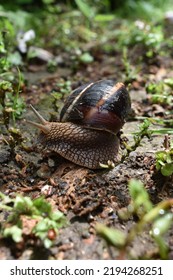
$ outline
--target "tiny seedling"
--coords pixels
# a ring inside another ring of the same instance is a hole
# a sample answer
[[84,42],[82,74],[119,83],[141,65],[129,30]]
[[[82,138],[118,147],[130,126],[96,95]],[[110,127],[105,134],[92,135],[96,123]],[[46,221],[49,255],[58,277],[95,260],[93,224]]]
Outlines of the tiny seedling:
[[24,111],[25,105],[23,98],[19,96],[21,83],[22,83],[22,79],[20,71],[18,69],[18,75],[19,79],[18,84],[16,89],[12,82],[11,82],[4,80],[0,81],[0,93],[1,109],[4,121],[4,123],[8,128],[8,126],[9,125],[11,118],[14,124],[15,124],[16,119],[19,119]]
[[173,141],[172,143],[166,134],[164,141],[164,149],[156,152],[155,156],[156,158],[156,169],[161,172],[163,176],[171,176],[173,173]]
[[1,222],[1,237],[11,237],[15,242],[19,242],[23,241],[28,237],[32,238],[33,235],[38,238],[42,241],[45,248],[48,248],[52,246],[54,240],[58,234],[58,230],[66,224],[66,220],[64,215],[59,211],[54,211],[50,203],[49,203],[42,197],[37,198],[33,200],[29,197],[24,197],[17,195],[14,199],[7,196],[0,192],[0,209],[4,210],[8,213],[8,217],[7,221]]
[[123,50],[122,58],[122,62],[124,67],[124,81],[127,83],[129,83],[135,80],[137,80],[138,74],[140,69],[138,68],[140,67],[136,67],[132,66],[128,57],[128,51],[127,47],[124,47]]
[[79,56],[79,61],[84,64],[88,64],[92,62],[93,62],[94,58],[93,57],[89,52],[86,52],[82,54]]
[[16,63],[12,62],[10,58],[17,57],[17,53],[13,53],[15,46],[14,46],[15,30],[13,24],[4,16],[1,22],[0,20],[0,78],[0,110],[2,113],[4,123],[7,128],[12,118],[13,124],[15,124],[16,119],[20,118],[23,112],[25,106],[24,101],[19,95],[21,86],[22,82],[23,83],[22,79],[22,75],[17,66],[18,80],[16,76],[16,72],[14,66],[16,67]]
[[123,231],[111,228],[101,224],[96,224],[96,229],[97,233],[101,235],[109,244],[114,246],[120,249],[124,252],[128,253],[128,247],[133,241],[137,235],[142,233],[146,229],[155,242],[156,242],[161,259],[168,259],[168,253],[169,249],[164,239],[164,236],[172,225],[173,223],[173,215],[169,209],[173,206],[173,199],[162,201],[155,206],[151,202],[148,194],[144,187],[143,183],[139,180],[131,179],[128,186],[131,198],[131,201],[127,208],[120,209],[118,212],[119,218],[125,220],[129,219],[133,215],[138,216],[138,221],[132,226],[128,233]]
[[151,25],[143,21],[137,20],[135,22],[129,23],[129,21],[123,21],[125,22],[121,26],[120,32],[118,34],[118,40],[117,44],[120,46],[126,46],[129,50],[129,47],[136,46],[142,47],[141,58],[150,59],[154,57],[162,52],[162,48],[163,43],[164,33],[163,29],[161,25],[156,26],[151,24]]
[[93,19],[95,15],[95,13],[93,7],[89,6],[86,2],[86,1],[79,0],[75,0],[75,2],[81,12],[89,21],[93,20]]
[[173,85],[173,78],[168,78],[170,79],[165,79],[162,81],[155,83],[154,82],[150,83],[146,86],[146,91],[149,95],[149,97],[152,103],[155,103],[163,105],[173,105],[173,99],[172,95]]
[[150,120],[146,118],[143,122],[139,127],[139,131],[135,132],[134,135],[134,139],[135,143],[134,146],[139,146],[141,142],[141,140],[145,137],[147,137],[149,140],[152,134],[152,130],[149,130],[149,128],[151,124]]
[[54,100],[53,99],[53,103],[54,103],[56,108],[59,108],[60,106],[60,101],[62,100],[71,93],[72,89],[71,85],[71,81],[69,80],[66,81],[62,79],[57,83],[57,87],[58,89],[53,91],[51,94],[52,95]]
[[124,146],[126,150],[126,152],[127,153],[123,154],[121,161],[125,161],[123,160],[128,157],[131,152],[136,150],[140,145],[143,138],[146,137],[149,139],[151,138],[152,132],[149,128],[151,124],[151,123],[150,119],[145,118],[143,122],[139,127],[139,131],[133,133],[133,137],[134,143],[130,146],[124,141],[122,141],[122,146]]
[[[139,127],[139,131],[133,133],[133,143],[132,145],[128,145],[125,138],[125,141],[122,137],[121,142],[122,149],[126,148],[125,149],[125,151],[123,154],[121,158],[121,162],[122,162],[128,157],[131,152],[136,150],[140,145],[143,138],[146,137],[149,139],[150,139],[153,132],[153,131],[149,129],[150,126],[152,122],[151,123],[150,119],[145,118],[143,122],[142,123]],[[107,162],[109,163],[105,165],[105,164],[100,163],[100,166],[103,168],[114,168],[115,166],[116,165],[111,163],[113,162]]]
[[[164,124],[164,120],[163,123],[160,119],[150,118],[143,118],[143,121],[139,127],[139,131],[133,133],[133,143],[131,146],[126,143],[122,137],[122,146],[125,147],[126,151],[125,154],[123,154],[121,161],[124,161],[125,158],[128,157],[131,152],[136,150],[141,144],[142,139],[145,137],[147,137],[149,139],[154,135],[169,135],[173,134],[173,130],[170,128],[150,128],[151,124]],[[172,161],[170,162],[170,156],[172,156],[173,150],[173,143],[170,143],[169,146],[169,148],[167,148],[168,146],[166,146],[164,151],[160,151],[156,152],[156,159],[163,161],[163,162],[158,163],[157,169],[159,170],[160,169],[159,166],[163,166],[165,160],[165,163],[171,163]],[[164,156],[166,158],[163,158],[163,154]],[[165,136],[166,139],[167,136]]]

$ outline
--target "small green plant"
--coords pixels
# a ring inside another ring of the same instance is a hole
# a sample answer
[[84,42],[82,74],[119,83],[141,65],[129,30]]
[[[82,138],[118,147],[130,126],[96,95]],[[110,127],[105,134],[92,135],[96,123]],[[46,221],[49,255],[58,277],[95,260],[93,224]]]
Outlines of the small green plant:
[[34,236],[38,238],[42,241],[45,248],[51,247],[55,238],[58,233],[58,230],[66,224],[66,220],[63,214],[59,211],[54,211],[50,203],[49,203],[42,197],[37,198],[33,200],[29,197],[24,197],[17,195],[14,199],[7,196],[0,192],[0,209],[2,210],[4,209],[8,214],[8,220],[1,223],[1,236],[6,237],[10,237],[16,242],[20,242],[30,236],[30,237]]
[[166,125],[171,124],[171,120],[168,120],[168,122],[165,122],[165,120],[163,120],[155,118],[145,118],[147,117],[141,118],[141,117],[137,119],[141,120],[142,118],[143,122],[142,122],[139,127],[139,131],[134,132],[133,135],[133,142],[135,142],[131,145],[128,145],[125,141],[124,142],[122,137],[122,144],[125,148],[126,150],[125,154],[122,157],[122,161],[133,151],[135,151],[141,144],[142,139],[145,137],[149,138],[150,140],[153,135],[161,135],[166,134],[170,135],[173,134],[173,132],[172,128],[150,128],[151,125],[155,124]]
[[94,58],[93,57],[90,53],[86,52],[82,54],[79,56],[79,61],[83,63],[84,64],[88,64],[92,62],[93,62]]
[[124,68],[125,75],[124,80],[127,82],[125,83],[129,83],[137,79],[137,76],[139,72],[139,68],[137,67],[132,66],[128,57],[128,51],[127,47],[124,47],[123,49],[122,60],[122,61]]
[[2,113],[5,125],[8,126],[10,122],[10,119],[12,119],[14,125],[17,118],[18,119],[19,119],[24,111],[25,105],[23,98],[19,96],[21,81],[21,76],[19,73],[19,80],[17,88],[11,82],[4,80],[0,81],[0,99],[1,103],[0,106],[0,110]]
[[124,161],[125,158],[128,157],[131,152],[136,150],[140,145],[143,138],[146,137],[149,139],[150,139],[153,132],[153,131],[149,129],[151,122],[149,118],[145,118],[143,122],[139,127],[139,131],[133,133],[133,137],[134,143],[130,146],[124,141],[122,141],[122,145],[124,146],[126,150],[125,154],[123,154],[121,161]]
[[156,103],[164,105],[168,105],[172,106],[173,104],[173,99],[172,95],[173,87],[173,78],[168,78],[170,79],[165,79],[162,81],[155,83],[150,83],[146,86],[146,90],[149,95],[149,97],[152,103]]
[[[22,79],[22,75],[18,68],[16,73],[16,62],[13,60],[17,58],[17,54],[15,51],[16,46],[15,45],[15,40],[16,32],[12,23],[8,18],[7,14],[4,13],[5,16],[0,19],[0,77],[0,110],[3,116],[4,123],[8,128],[11,118],[14,125],[16,120],[16,119],[21,117],[23,111],[25,106],[23,99],[19,95],[21,84],[23,83]],[[15,65],[15,70],[14,68]]]
[[71,81],[67,80],[68,81],[60,80],[57,84],[58,89],[59,89],[58,91],[54,91],[52,94],[53,97],[58,100],[64,98],[64,96],[68,95],[72,90],[71,85]]
[[119,29],[120,30],[115,31],[116,37],[118,38],[117,43],[117,45],[119,49],[125,46],[129,49],[135,46],[135,48],[139,49],[140,60],[144,59],[147,60],[154,58],[156,55],[164,53],[164,49],[163,42],[165,42],[164,37],[164,31],[162,25],[154,25],[153,23],[149,23],[146,21],[136,20],[132,22],[128,21],[123,21]]
[[143,182],[133,179],[131,179],[128,186],[131,198],[131,202],[127,208],[119,209],[118,214],[120,219],[125,220],[129,219],[133,215],[137,216],[139,220],[132,226],[128,233],[126,233],[116,229],[109,228],[106,226],[99,223],[96,227],[96,232],[106,239],[108,243],[118,248],[121,248],[123,252],[128,251],[128,247],[138,234],[142,233],[146,229],[155,242],[156,242],[161,259],[168,259],[168,253],[169,249],[164,239],[164,235],[173,224],[173,214],[169,210],[173,205],[173,199],[166,200],[159,203],[155,206],[151,202],[148,194],[144,187]]
[[62,100],[71,93],[72,89],[71,85],[71,81],[67,80],[68,81],[64,81],[63,79],[61,80],[57,83],[57,90],[52,92],[52,95],[54,99],[54,101],[53,101],[55,105],[56,109],[60,107],[60,101]]
[[89,20],[93,20],[94,16],[95,16],[95,12],[93,8],[94,7],[89,6],[86,2],[87,1],[79,0],[75,0],[75,2],[77,6],[84,16]]
[[140,126],[139,129],[139,131],[135,132],[134,135],[135,146],[139,146],[140,143],[143,138],[146,137],[149,139],[150,138],[152,134],[152,130],[149,130],[149,128],[151,124],[150,119],[148,119],[146,118]]
[[0,20],[0,57],[0,74],[9,71],[11,68],[11,64],[8,58],[8,56],[11,46],[10,46],[12,43],[12,39],[14,35],[14,30],[11,23],[8,21],[9,20],[4,18]]
[[158,151],[155,153],[156,161],[156,169],[161,172],[162,175],[165,176],[171,176],[173,173],[173,141],[172,143],[166,134],[164,141],[164,150]]
[[126,153],[122,156],[122,161],[131,153],[129,152],[135,151],[137,147],[139,147],[140,144],[143,138],[146,137],[150,139],[152,135],[159,135],[164,134],[165,136],[163,146],[164,144],[164,149],[156,152],[155,154],[156,162],[156,169],[162,173],[162,175],[167,176],[171,176],[173,173],[173,142],[171,142],[168,136],[169,135],[173,134],[173,129],[169,128],[149,129],[151,124],[154,123],[158,123],[160,122],[152,118],[149,119],[145,118],[143,122],[139,127],[139,131],[135,132],[133,138],[134,142],[135,143],[130,146],[123,142],[123,146],[124,145],[126,149]]
[[163,33],[162,26],[160,25],[156,26],[147,24],[144,22],[140,21],[136,21],[135,23],[135,27],[133,27],[131,31],[131,35],[129,38],[129,45],[140,44],[142,44],[145,48],[145,53],[148,58],[153,57],[153,56],[161,51],[162,44],[164,36]]

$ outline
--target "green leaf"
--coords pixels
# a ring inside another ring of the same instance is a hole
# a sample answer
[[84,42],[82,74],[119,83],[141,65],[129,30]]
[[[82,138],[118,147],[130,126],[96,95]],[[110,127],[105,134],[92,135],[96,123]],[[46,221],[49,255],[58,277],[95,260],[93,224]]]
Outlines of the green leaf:
[[14,65],[22,65],[22,58],[19,52],[15,51],[17,52],[11,53],[9,54],[7,59],[8,59],[9,62]]
[[123,247],[125,245],[126,241],[126,236],[122,231],[115,229],[109,228],[106,226],[102,224],[97,224],[96,227],[96,232],[100,235],[108,242],[114,246],[119,247]]
[[152,204],[149,198],[149,196],[147,192],[144,187],[143,183],[140,181],[135,179],[131,179],[129,182],[129,191],[133,201],[134,205],[137,211],[142,205],[144,208],[145,212],[147,212],[152,209]]
[[[59,228],[60,228],[66,224],[66,219],[64,215],[59,211],[55,212],[52,208],[51,204],[42,197],[36,198],[38,199],[33,200],[29,197],[16,196],[14,199],[10,199],[2,193],[0,191],[0,198],[2,202],[0,200],[0,208],[4,209],[10,212],[8,216],[8,223],[6,229],[6,223],[4,223],[3,228],[3,233],[5,237],[11,236],[16,243],[22,240],[22,222],[20,218],[23,214],[36,220],[36,225],[32,229],[32,234],[33,234],[42,240],[43,243],[46,248],[50,247],[52,245],[53,241],[50,242],[47,237],[48,231],[53,228],[57,234]],[[13,203],[13,206],[8,206],[9,203]],[[8,226],[11,225],[11,227]]]
[[22,241],[22,229],[15,225],[11,227],[5,229],[3,233],[4,237],[11,237],[15,242],[19,242]]
[[75,0],[76,4],[80,10],[84,15],[85,16],[89,19],[92,19],[93,18],[95,13],[94,14],[93,7],[90,7],[87,3],[86,5],[86,1],[82,0]]
[[173,89],[173,78],[166,78],[168,79],[164,79],[164,83],[169,86],[169,87]]
[[170,164],[171,163],[173,162],[172,158],[170,153],[168,152],[166,155],[166,162]]
[[152,234],[155,236],[162,235],[167,232],[170,227],[171,227],[173,220],[173,214],[171,213],[167,213],[163,216],[158,218],[153,224],[152,230]]
[[13,92],[13,90],[12,83],[8,81],[3,80],[3,81],[0,82],[0,90],[4,91],[5,92]]
[[87,53],[82,54],[79,58],[80,61],[86,64],[93,62],[94,59],[92,55],[91,54],[86,52]]
[[167,163],[162,167],[161,168],[161,172],[163,176],[169,176],[173,174],[173,162],[171,163]]
[[51,216],[50,218],[55,221],[57,221],[63,218],[64,219],[65,218],[63,213],[59,211],[55,211],[57,212],[53,212],[52,211]]
[[44,199],[44,197],[40,197],[36,199],[33,202],[33,204],[37,209],[40,213],[40,215],[41,215],[45,216],[43,215],[49,216],[52,210],[51,204]]
[[159,160],[157,161],[160,166],[164,166],[166,164],[161,160]]
[[46,238],[43,242],[44,243],[44,247],[48,249],[49,248],[51,247],[53,243],[50,239]]
[[163,234],[167,233],[167,232],[171,226],[173,221],[173,214],[171,213],[167,213],[163,216],[158,218],[153,224],[152,228],[152,232],[151,233],[155,241],[158,245],[161,258],[164,259],[168,259],[168,253],[169,249],[168,244],[166,244],[164,239],[163,236],[162,238]]
[[17,196],[14,203],[14,208],[18,211],[22,213],[28,212],[27,213],[31,211],[33,204],[33,203],[30,197],[25,197]]
[[56,1],[54,0],[42,0],[44,4],[45,4],[49,5],[54,3]]
[[48,231],[49,227],[47,223],[47,219],[42,219],[44,220],[39,221],[34,228],[34,232],[38,232],[39,231],[43,232]]
[[97,14],[94,19],[95,21],[100,22],[107,22],[111,21],[115,19],[115,15],[111,14]]

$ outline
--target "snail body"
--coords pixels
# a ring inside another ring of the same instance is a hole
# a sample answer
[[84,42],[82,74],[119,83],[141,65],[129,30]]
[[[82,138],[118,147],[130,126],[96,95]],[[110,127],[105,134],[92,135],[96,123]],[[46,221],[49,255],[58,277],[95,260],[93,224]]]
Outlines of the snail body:
[[100,164],[107,164],[108,161],[116,161],[119,147],[119,139],[117,134],[121,129],[130,110],[131,105],[129,95],[124,85],[121,83],[114,84],[114,82],[110,80],[103,80],[93,83],[89,83],[80,87],[73,91],[71,95],[67,99],[65,104],[60,114],[60,122],[48,122],[31,106],[32,109],[39,119],[41,123],[29,122],[40,129],[41,133],[39,137],[39,141],[43,147],[51,151],[55,151],[63,157],[79,165],[87,167],[91,169],[96,169],[100,168]]

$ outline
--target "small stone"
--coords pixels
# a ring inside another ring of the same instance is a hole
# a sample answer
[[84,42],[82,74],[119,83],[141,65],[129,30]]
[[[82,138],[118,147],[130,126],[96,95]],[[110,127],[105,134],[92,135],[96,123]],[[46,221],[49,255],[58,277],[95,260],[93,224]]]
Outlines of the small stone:
[[46,196],[50,196],[52,193],[53,187],[50,185],[47,184],[45,185],[41,188],[41,194],[45,195]]
[[45,179],[49,177],[51,172],[49,167],[46,165],[42,165],[38,171],[37,170],[37,175],[41,178]]

